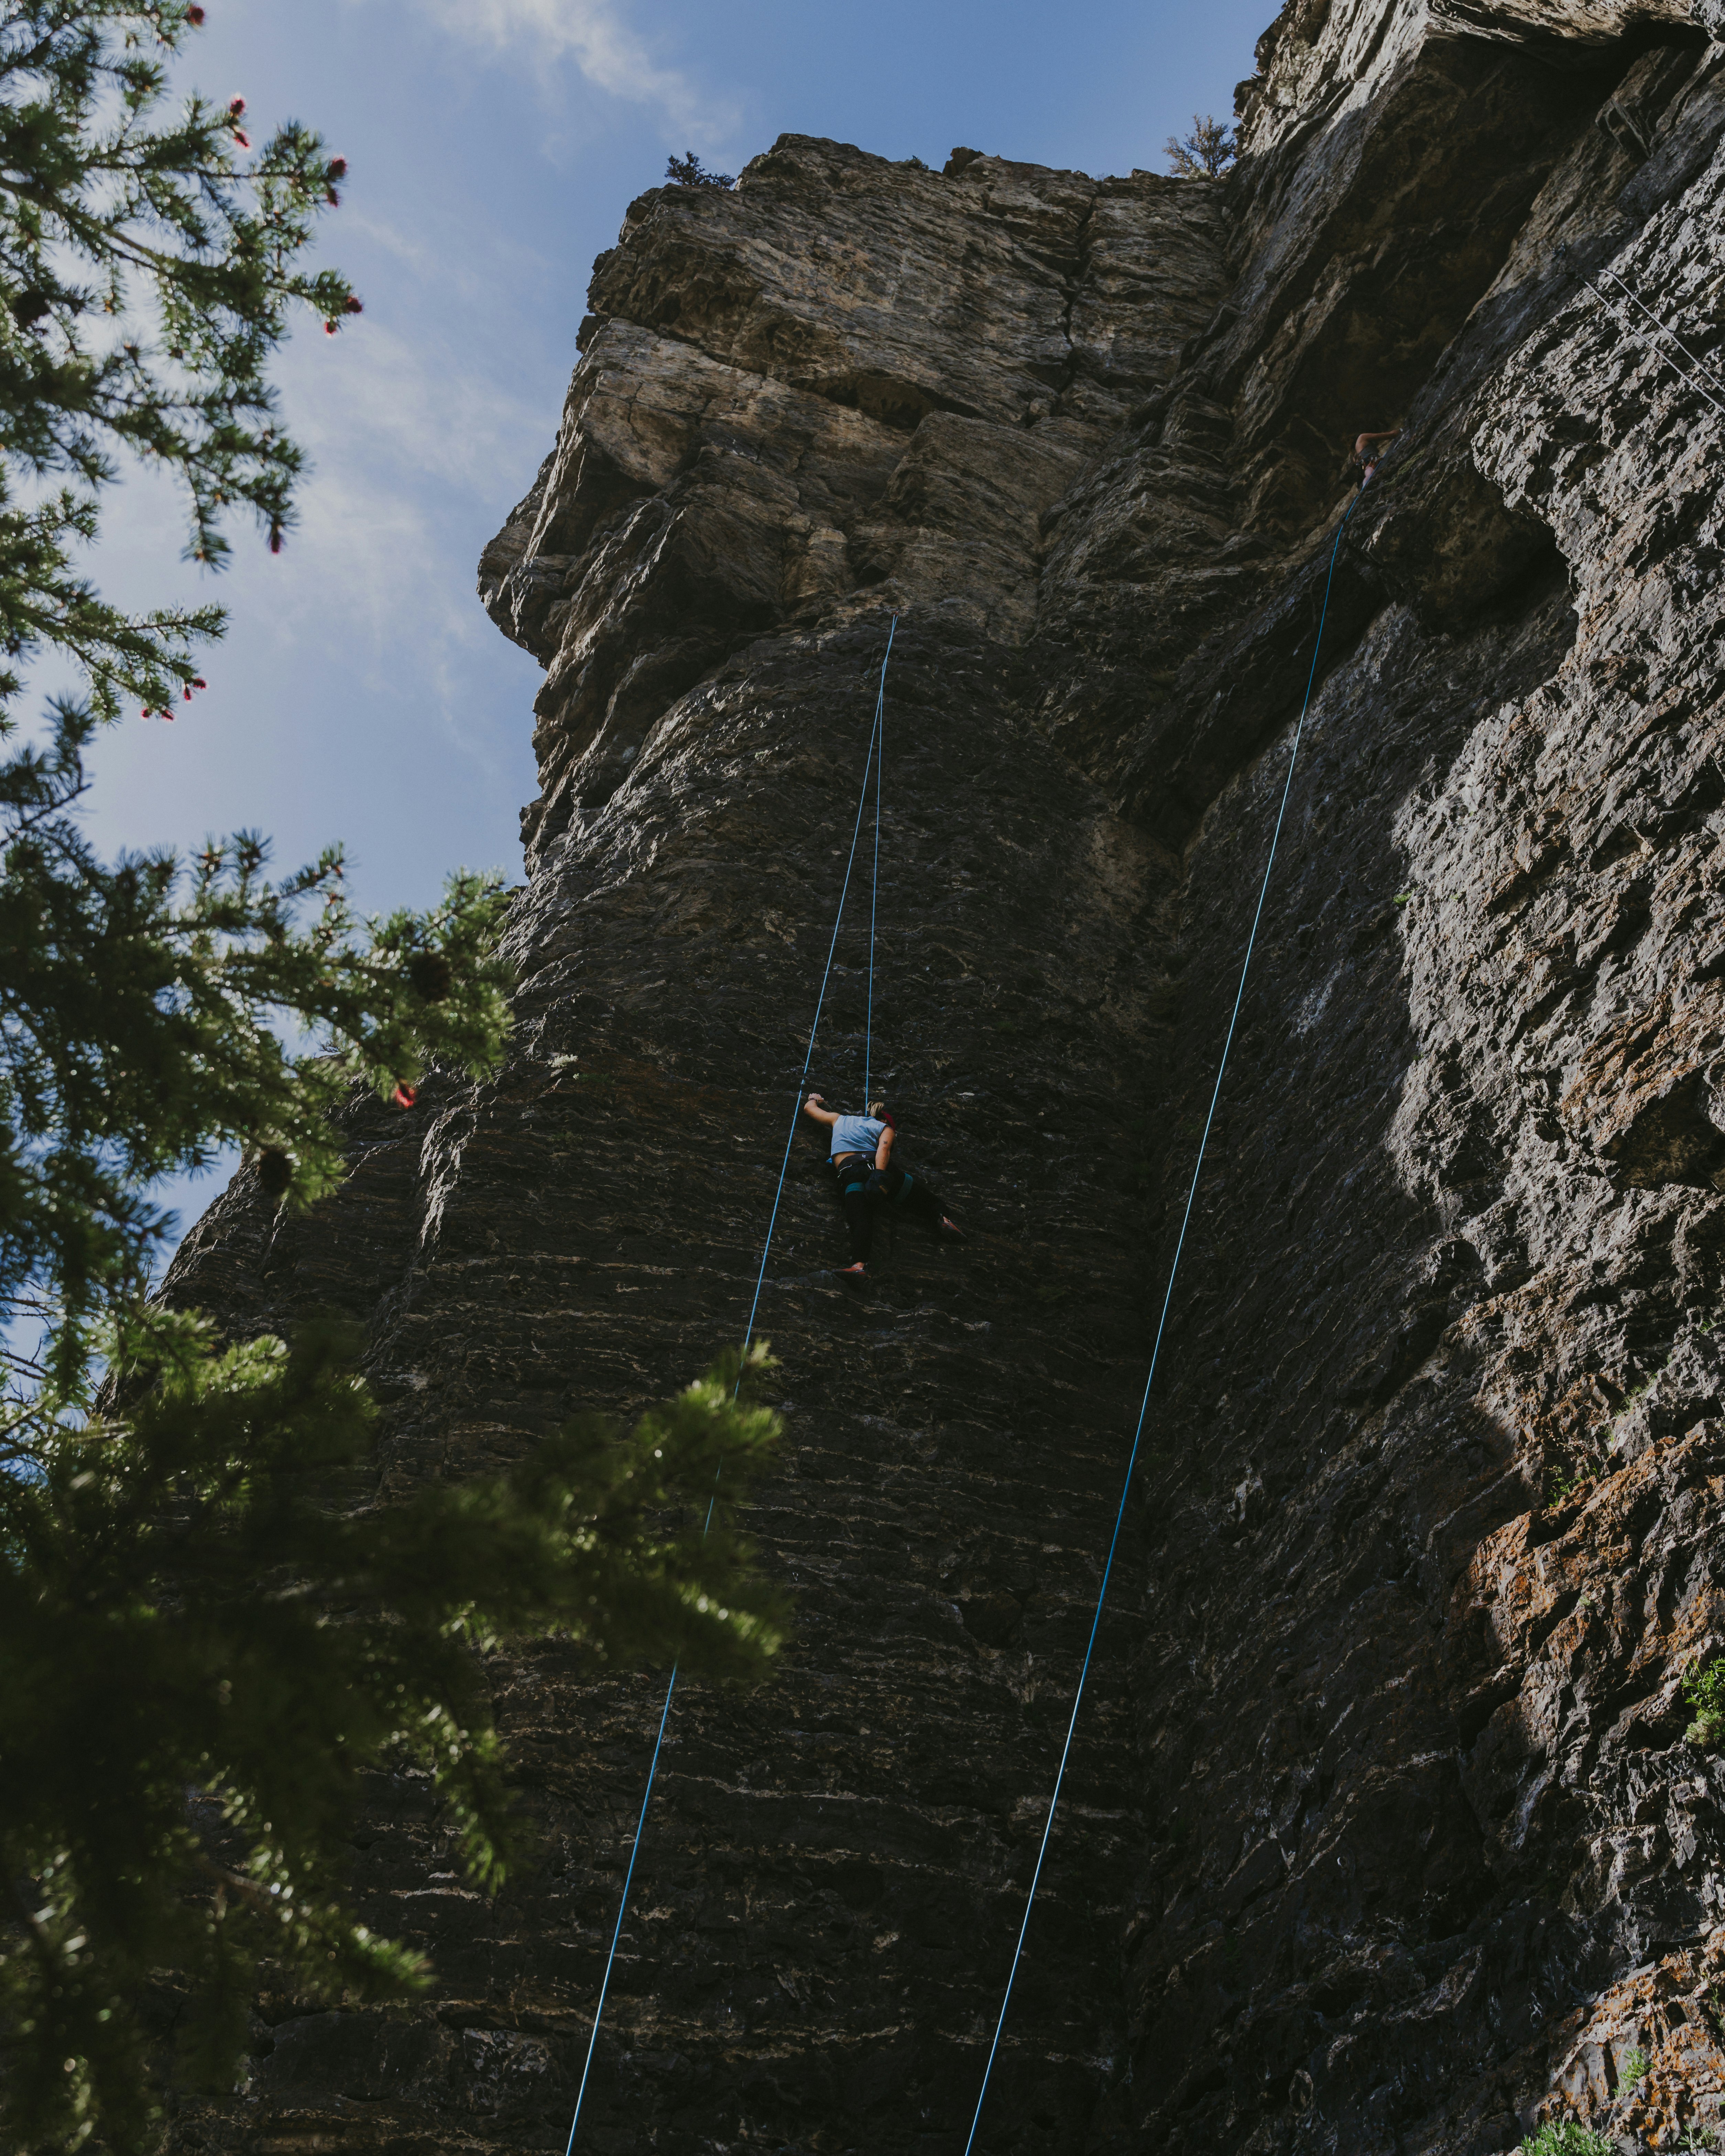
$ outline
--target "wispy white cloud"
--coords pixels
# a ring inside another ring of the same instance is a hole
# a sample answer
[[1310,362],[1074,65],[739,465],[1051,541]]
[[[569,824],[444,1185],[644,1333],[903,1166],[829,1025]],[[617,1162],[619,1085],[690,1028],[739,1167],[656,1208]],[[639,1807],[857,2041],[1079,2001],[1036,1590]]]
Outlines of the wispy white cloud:
[[281,556],[271,557],[246,519],[235,520],[232,567],[218,578],[172,563],[185,521],[183,501],[161,474],[140,469],[105,499],[100,567],[104,588],[121,603],[138,606],[213,599],[231,608],[236,636],[208,662],[211,711],[226,706],[247,670],[293,671],[310,649],[340,649],[347,678],[370,692],[389,690],[410,664],[425,716],[439,721],[454,761],[496,772],[508,760],[503,744],[472,722],[475,681],[537,672],[509,650],[472,594],[478,556],[552,439],[555,416],[460,362],[448,344],[404,334],[372,317],[335,345],[310,336],[294,339],[277,365],[287,423],[311,459],[311,472],[296,491],[300,520]]
[[734,132],[739,116],[732,104],[715,99],[680,69],[663,64],[629,24],[614,0],[416,0],[421,9],[444,28],[503,49],[526,49],[542,60],[570,60],[596,89],[628,101],[657,108],[668,131],[680,142],[706,149]]
[[423,317],[397,329],[379,315],[334,346],[307,336],[295,339],[277,370],[295,437],[309,449],[321,477],[355,459],[398,482],[412,485],[429,476],[480,497],[511,485],[516,470],[531,451],[533,470],[556,430],[556,412],[537,408],[514,386],[497,381],[489,363],[495,356],[485,347],[476,363],[462,360],[454,337],[430,335]]

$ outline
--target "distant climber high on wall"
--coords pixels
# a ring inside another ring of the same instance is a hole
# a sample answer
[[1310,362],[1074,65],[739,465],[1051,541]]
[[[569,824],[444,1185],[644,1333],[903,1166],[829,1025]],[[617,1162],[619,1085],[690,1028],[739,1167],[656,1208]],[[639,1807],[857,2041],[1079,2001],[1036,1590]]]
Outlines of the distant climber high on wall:
[[1361,433],[1355,439],[1352,460],[1361,468],[1361,488],[1370,483],[1383,451],[1373,452],[1372,444],[1386,444],[1399,439],[1401,429],[1395,429],[1375,433]]
[[875,1205],[886,1203],[928,1223],[939,1235],[957,1239],[962,1232],[944,1211],[943,1203],[925,1179],[890,1163],[896,1132],[895,1122],[884,1101],[871,1101],[865,1116],[846,1116],[825,1108],[821,1095],[812,1092],[804,1102],[804,1114],[831,1128],[830,1168],[850,1233],[851,1263],[840,1270],[848,1276],[864,1276],[871,1245]]

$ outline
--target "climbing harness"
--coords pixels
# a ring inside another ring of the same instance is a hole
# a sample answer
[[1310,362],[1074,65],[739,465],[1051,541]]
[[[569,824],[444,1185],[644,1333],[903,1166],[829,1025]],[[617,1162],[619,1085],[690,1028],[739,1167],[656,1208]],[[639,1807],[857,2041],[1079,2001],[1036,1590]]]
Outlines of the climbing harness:
[[1000,2042],[1060,1794],[1127,1504],[1152,1388],[1211,1131],[1235,1035],[1314,689],[1323,632],[1342,537],[1361,495],[1358,490],[1338,527],[1329,563],[1312,664],[1252,924],[1161,1306],[1146,1382],[1081,1671],[1019,1929],[965,2148],[969,2156],[976,2141],[988,2083]]
[[[1630,300],[1662,334],[1671,338],[1686,355],[1702,375],[1725,390],[1725,382],[1721,382],[1661,320],[1651,312],[1617,274],[1608,270],[1600,274],[1612,277]],[[1725,404],[1666,352],[1656,346],[1656,353],[1694,390],[1723,415]],[[1624,320],[1614,301],[1599,289],[1584,272],[1576,271],[1579,278],[1618,321]],[[1630,321],[1626,326],[1633,335],[1635,326]]]
[[[875,709],[850,847],[764,1242],[742,1346],[745,1356],[751,1342],[788,1167],[855,860],[871,778],[876,781],[874,884],[871,892],[868,1008],[865,1065],[871,1046],[875,908],[878,896],[880,782],[884,767],[878,757],[883,737],[885,684],[898,616],[892,616],[880,675]],[[629,1901],[629,1892],[676,1685],[679,1666],[674,1664],[665,1697],[613,1932],[596,2005],[565,2153],[572,2155]],[[708,1532],[716,1499],[716,1486],[707,1507],[702,1539]]]

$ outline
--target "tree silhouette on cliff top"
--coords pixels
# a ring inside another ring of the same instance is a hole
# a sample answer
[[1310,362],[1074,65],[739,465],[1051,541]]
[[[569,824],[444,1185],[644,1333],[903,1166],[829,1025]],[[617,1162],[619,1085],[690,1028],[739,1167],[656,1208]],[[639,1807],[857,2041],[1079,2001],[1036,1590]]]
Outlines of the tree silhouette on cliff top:
[[1183,140],[1171,136],[1167,141],[1165,152],[1173,175],[1187,178],[1213,179],[1222,177],[1233,167],[1237,153],[1234,130],[1211,116],[1194,115],[1194,132]]

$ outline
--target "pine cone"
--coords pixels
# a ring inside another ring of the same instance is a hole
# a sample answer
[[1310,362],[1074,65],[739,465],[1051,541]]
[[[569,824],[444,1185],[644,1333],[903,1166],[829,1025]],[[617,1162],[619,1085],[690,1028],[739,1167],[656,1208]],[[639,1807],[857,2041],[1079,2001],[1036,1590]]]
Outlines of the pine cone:
[[265,1147],[261,1153],[258,1165],[259,1183],[267,1195],[278,1199],[286,1194],[294,1178],[294,1163],[285,1152],[275,1147]]
[[422,952],[413,956],[408,963],[407,972],[412,988],[428,1002],[438,1002],[447,998],[453,985],[453,968],[448,957],[440,952]]

